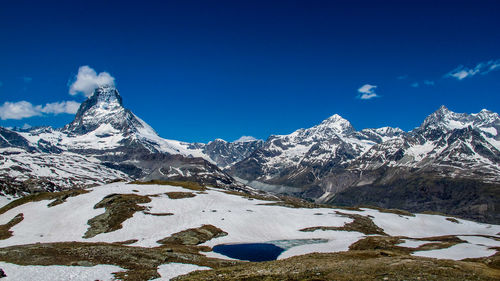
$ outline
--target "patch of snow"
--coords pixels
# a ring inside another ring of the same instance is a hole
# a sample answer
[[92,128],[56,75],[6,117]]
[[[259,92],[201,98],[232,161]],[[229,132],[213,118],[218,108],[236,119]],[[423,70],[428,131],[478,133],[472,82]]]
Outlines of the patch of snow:
[[473,244],[465,243],[460,243],[462,244],[457,244],[448,248],[442,249],[433,250],[425,251],[418,251],[411,254],[415,256],[426,257],[444,259],[461,260],[467,258],[474,258],[487,257],[495,254],[497,250],[492,250],[487,247]]
[[500,247],[500,241],[489,238],[478,236],[458,236],[459,239],[466,241],[471,244],[480,245],[490,247]]
[[425,244],[430,243],[432,242],[430,241],[425,241],[410,239],[403,239],[404,242],[396,245],[397,246],[409,248],[417,248]]
[[55,265],[49,266],[27,265],[18,265],[4,262],[0,262],[0,268],[3,269],[7,276],[1,280],[10,281],[30,280],[45,281],[78,281],[101,280],[103,281],[108,280],[116,280],[111,273],[123,271],[125,270],[115,265],[98,265],[90,267],[78,266],[63,266]]
[[158,272],[161,277],[152,280],[159,281],[167,281],[173,278],[178,276],[187,274],[194,271],[201,270],[209,270],[212,268],[208,267],[200,266],[191,264],[175,263],[170,263],[166,264],[163,264],[159,266],[158,267]]
[[497,131],[494,127],[482,127],[479,129],[494,136],[497,136],[498,132]]

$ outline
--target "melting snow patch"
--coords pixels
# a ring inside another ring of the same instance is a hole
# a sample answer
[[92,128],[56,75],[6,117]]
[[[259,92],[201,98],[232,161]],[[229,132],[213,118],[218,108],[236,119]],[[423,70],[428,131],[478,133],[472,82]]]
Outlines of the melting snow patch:
[[435,258],[444,259],[461,260],[467,258],[474,258],[487,257],[495,254],[496,252],[495,250],[491,250],[484,246],[476,245],[465,243],[461,243],[448,248],[435,250],[423,251],[418,251],[413,253],[412,255],[417,256]]
[[212,268],[190,264],[174,263],[170,263],[168,264],[164,264],[159,266],[158,269],[158,273],[160,274],[161,278],[153,279],[156,281],[166,281],[178,276],[187,274],[194,271],[201,270],[209,270]]
[[90,267],[76,266],[61,266],[57,265],[53,266],[24,266],[8,263],[0,262],[0,268],[3,269],[7,277],[1,279],[7,281],[11,280],[13,281],[26,280],[49,281],[63,280],[68,281],[109,280],[115,280],[113,274],[111,273],[123,271],[123,269],[117,266],[109,265],[98,265]]

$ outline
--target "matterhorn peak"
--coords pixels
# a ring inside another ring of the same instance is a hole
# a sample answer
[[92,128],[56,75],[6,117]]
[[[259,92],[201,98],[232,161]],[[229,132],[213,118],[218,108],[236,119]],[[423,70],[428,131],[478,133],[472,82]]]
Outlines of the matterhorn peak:
[[93,94],[88,100],[93,106],[97,106],[106,108],[111,107],[122,106],[122,99],[117,89],[113,86],[109,85],[104,85],[106,86],[101,86],[95,89]]
[[114,86],[108,85],[104,85],[95,89],[92,95],[85,101],[81,105],[77,112],[74,120],[69,124],[64,127],[63,131],[79,134],[85,134],[96,129],[101,126],[108,124],[120,132],[126,132],[135,127],[141,123],[131,112],[123,107],[122,99],[118,91]]

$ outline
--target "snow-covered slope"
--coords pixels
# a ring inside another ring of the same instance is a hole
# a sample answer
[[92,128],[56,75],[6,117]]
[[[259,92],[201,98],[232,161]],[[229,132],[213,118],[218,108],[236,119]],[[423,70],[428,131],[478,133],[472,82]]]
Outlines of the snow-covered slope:
[[35,191],[45,190],[54,191],[68,188],[72,188],[100,184],[104,184],[110,181],[120,179],[129,179],[128,175],[118,170],[106,166],[97,158],[61,150],[44,141],[39,141],[33,144],[18,133],[0,127],[0,136],[3,141],[0,151],[0,195],[14,195],[18,196]]
[[[161,245],[159,241],[182,231],[208,225],[216,227],[228,234],[215,237],[199,245],[212,247],[219,244],[248,243],[270,243],[284,248],[278,259],[315,252],[336,252],[349,250],[349,246],[358,241],[374,234],[366,234],[367,229],[377,229],[380,237],[397,236],[401,239],[400,246],[409,248],[413,255],[455,259],[489,256],[497,253],[492,247],[500,247],[500,226],[484,224],[437,215],[418,214],[414,216],[410,214],[404,215],[371,209],[350,210],[331,208],[296,208],[281,206],[277,202],[250,198],[236,194],[230,194],[218,189],[209,189],[202,192],[198,192],[180,187],[160,185],[138,185],[122,183],[115,183],[88,189],[90,192],[67,198],[59,205],[48,204],[52,201],[27,202],[11,209],[0,215],[0,224],[6,224],[22,213],[23,219],[11,227],[12,236],[4,240],[0,240],[0,257],[9,251],[23,251],[15,246],[30,244],[45,248],[44,243],[77,242],[93,242],[114,243],[130,241],[127,247],[150,250]],[[90,237],[85,236],[93,220],[105,212],[105,208],[96,208],[99,202],[116,195],[130,196],[144,200],[133,216],[125,220],[120,228]],[[210,251],[199,254],[214,258],[228,259],[228,257]],[[364,227],[351,229],[342,227],[352,224],[354,220],[363,221]],[[185,263],[200,262],[201,258],[190,258],[185,254]],[[169,194],[191,194],[177,199]],[[433,244],[431,248],[419,247],[426,244]],[[445,241],[456,241],[451,245]],[[171,252],[179,251],[177,246]],[[170,260],[163,258],[163,264]],[[107,264],[117,264],[110,260]]]

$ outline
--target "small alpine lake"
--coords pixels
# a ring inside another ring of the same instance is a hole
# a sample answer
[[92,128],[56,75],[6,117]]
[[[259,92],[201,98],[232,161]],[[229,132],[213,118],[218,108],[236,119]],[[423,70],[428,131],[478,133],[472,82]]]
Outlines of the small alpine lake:
[[243,260],[253,262],[259,262],[276,260],[281,253],[292,247],[306,244],[325,243],[328,241],[324,239],[298,239],[296,240],[280,240],[261,243],[250,243],[228,244],[220,244],[213,247],[212,251],[234,259]]
[[213,247],[213,252],[215,252],[229,257],[240,260],[245,260],[253,262],[257,262],[268,261],[276,260],[279,255],[285,250],[271,243],[245,243],[243,244],[225,244],[217,245]]

